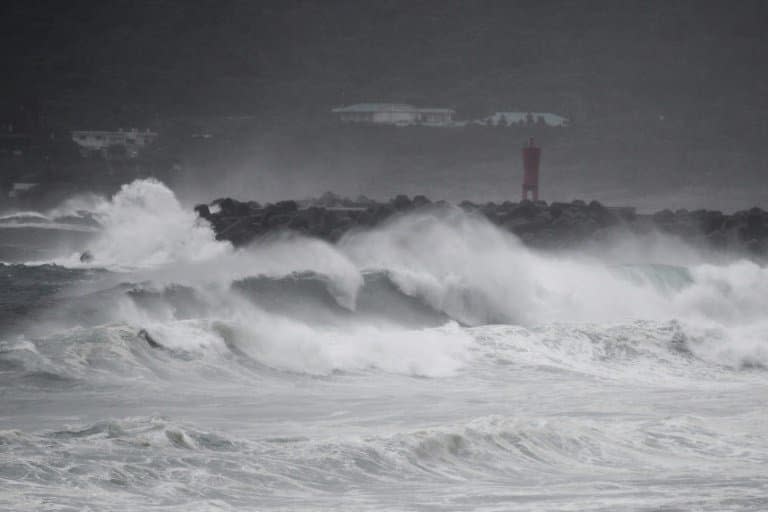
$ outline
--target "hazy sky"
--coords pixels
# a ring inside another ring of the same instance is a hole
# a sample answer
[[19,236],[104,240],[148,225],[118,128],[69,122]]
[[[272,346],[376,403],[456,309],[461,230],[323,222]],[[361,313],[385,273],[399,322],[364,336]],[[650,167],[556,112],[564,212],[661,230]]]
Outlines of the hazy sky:
[[437,143],[393,137],[376,145],[369,136],[353,144],[311,126],[328,122],[331,107],[361,101],[389,101],[455,108],[459,118],[469,119],[500,110],[552,111],[572,118],[574,129],[545,140],[545,197],[595,196],[617,201],[658,202],[691,196],[692,203],[732,196],[733,204],[765,198],[768,125],[768,2],[763,0],[707,1],[378,0],[158,1],[12,1],[3,2],[0,20],[6,75],[0,87],[2,114],[20,102],[38,102],[49,123],[63,128],[145,126],[185,116],[248,114],[258,119],[255,132],[232,143],[233,151],[216,148],[204,163],[191,160],[189,168],[222,175],[204,192],[271,196],[310,194],[334,187],[351,194],[427,193],[432,196],[483,198],[499,195],[498,179],[509,180],[509,190],[517,186],[518,146],[525,134],[515,134],[495,145],[449,139]]
[[6,94],[34,94],[59,103],[87,104],[92,110],[113,110],[116,99],[130,108],[164,113],[297,111],[347,101],[373,98],[444,103],[469,111],[513,103],[535,106],[558,106],[576,115],[612,114],[655,106],[691,116],[697,111],[726,106],[735,110],[764,111],[768,105],[766,83],[768,1],[567,1],[349,0],[201,1],[160,0],[156,1],[3,1],[2,32],[5,61],[14,78],[3,83]]

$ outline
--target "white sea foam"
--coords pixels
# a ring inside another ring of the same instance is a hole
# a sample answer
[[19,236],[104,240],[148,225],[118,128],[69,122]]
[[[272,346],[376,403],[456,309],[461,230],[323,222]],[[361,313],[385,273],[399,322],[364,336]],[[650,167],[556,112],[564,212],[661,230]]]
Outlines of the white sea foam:
[[[110,201],[96,202],[94,214],[104,229],[89,247],[94,257],[92,265],[131,270],[131,281],[151,282],[157,287],[174,284],[188,285],[207,297],[207,319],[232,323],[240,339],[251,338],[260,358],[276,366],[311,372],[376,366],[375,361],[404,358],[417,369],[418,350],[410,350],[420,335],[424,346],[435,347],[434,331],[385,333],[359,319],[335,321],[334,331],[321,329],[311,321],[264,311],[251,303],[245,313],[231,284],[254,275],[278,278],[309,270],[324,280],[325,286],[341,307],[354,312],[365,272],[384,271],[401,292],[466,325],[509,324],[530,327],[556,324],[628,324],[639,321],[680,322],[697,357],[731,366],[768,365],[768,322],[763,311],[768,299],[768,269],[753,262],[739,261],[717,265],[697,263],[684,268],[648,264],[647,256],[658,257],[658,247],[649,255],[635,254],[634,266],[621,265],[579,255],[541,253],[524,247],[515,236],[499,229],[480,216],[453,209],[435,210],[398,217],[373,230],[351,232],[336,245],[299,236],[274,237],[235,251],[229,243],[217,241],[210,226],[179,203],[171,190],[155,180],[139,180],[123,187]],[[426,357],[458,361],[456,347],[466,343],[445,342],[444,355],[430,349]],[[119,311],[114,320],[145,324],[152,319],[132,318]],[[382,361],[380,368],[400,368],[404,366]],[[314,355],[289,361],[292,353]],[[356,351],[344,352],[357,339]],[[454,362],[436,365],[457,368]],[[408,342],[390,341],[398,336]],[[172,315],[162,321],[177,321]]]
[[[231,250],[229,244],[215,241],[210,225],[198,219],[194,212],[183,207],[170,189],[155,179],[139,180],[125,186],[108,201],[94,201],[92,213],[102,226],[102,231],[88,249],[95,259],[89,264],[114,268],[137,268],[190,261],[204,261],[223,255]],[[77,266],[78,255],[73,255],[59,262]]]
[[[306,318],[298,319],[243,302],[230,287],[235,281],[254,276],[281,277],[308,270],[319,277],[340,306],[354,312],[365,272],[384,271],[401,292],[466,325],[509,324],[530,327],[558,324],[630,324],[637,321],[680,322],[690,351],[712,362],[735,367],[768,365],[768,324],[763,307],[768,301],[768,269],[750,261],[736,261],[726,264],[695,264],[686,268],[651,265],[639,258],[631,267],[576,255],[548,255],[525,248],[514,235],[501,231],[482,217],[451,209],[401,216],[375,229],[350,233],[337,245],[298,236],[278,236],[235,251],[228,242],[216,241],[211,227],[179,203],[171,190],[156,180],[139,180],[123,187],[110,201],[89,200],[103,229],[90,248],[96,265],[131,271],[131,280],[152,283],[156,287],[177,284],[188,285],[207,298],[207,320],[229,323],[242,344],[247,337],[259,359],[277,367],[312,373],[377,366],[401,371],[406,366],[427,374],[453,371],[467,359],[461,354],[467,340],[426,331],[405,332],[392,323],[386,326],[337,319],[334,326],[322,329]],[[158,322],[178,322],[172,311],[163,318],[138,316],[124,308],[115,312],[115,320],[136,325],[151,325],[174,345],[173,327],[160,327]],[[417,344],[429,348],[420,363]],[[76,254],[64,261],[81,266]],[[446,361],[434,365],[425,363],[428,358]],[[459,340],[435,342],[436,336]],[[444,354],[434,348],[445,342]],[[658,258],[658,246],[651,255]]]

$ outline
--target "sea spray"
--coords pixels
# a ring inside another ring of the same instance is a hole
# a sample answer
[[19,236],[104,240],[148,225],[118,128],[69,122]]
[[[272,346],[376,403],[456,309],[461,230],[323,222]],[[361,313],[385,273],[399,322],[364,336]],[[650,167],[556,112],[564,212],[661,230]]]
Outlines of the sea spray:
[[195,214],[181,205],[171,190],[158,181],[150,179],[136,181],[124,186],[108,201],[98,202],[93,214],[102,227],[100,234],[88,248],[93,256],[93,265],[120,268],[136,268],[189,261],[209,260],[225,254],[231,250],[230,244],[216,241],[210,226],[197,218]]
[[[237,326],[239,344],[250,336],[261,357],[271,358],[279,365],[291,367],[267,348],[281,344],[311,347],[341,339],[331,332],[351,329],[367,339],[377,339],[378,333],[364,330],[433,327],[440,317],[465,325],[510,324],[532,328],[556,323],[629,324],[636,321],[677,322],[688,332],[687,347],[699,357],[734,367],[768,364],[765,347],[768,328],[762,309],[768,298],[768,269],[752,262],[738,261],[720,265],[700,264],[683,267],[636,262],[626,266],[579,254],[537,252],[522,245],[515,236],[494,226],[481,216],[450,208],[407,214],[371,230],[351,232],[336,245],[295,234],[273,235],[236,250],[227,243],[216,241],[209,225],[181,206],[171,190],[155,180],[139,180],[123,187],[111,200],[99,203],[94,213],[104,228],[91,247],[97,265],[124,271],[122,279],[160,290],[179,285],[188,287],[205,300],[196,314],[207,321]],[[134,307],[136,295],[122,298],[114,312],[100,315],[141,328],[154,323],[186,321],[178,304],[163,306],[164,297],[138,316]],[[370,303],[375,309],[358,310],[358,297],[363,289],[387,295],[384,301]],[[342,310],[321,303],[324,299],[306,287],[315,280]],[[317,368],[359,367],[343,357],[333,356]],[[287,341],[271,342],[269,325],[285,325],[298,323],[284,329]],[[401,318],[403,310],[417,307],[424,309],[415,322]],[[309,280],[294,291],[288,289],[304,273]],[[364,276],[385,276],[384,282],[375,285]],[[282,306],[275,301],[280,288],[287,292]],[[391,344],[392,354],[403,353],[395,342]],[[383,292],[383,287],[391,285],[397,293]],[[312,338],[310,345],[295,340]],[[274,280],[266,289],[264,278]]]

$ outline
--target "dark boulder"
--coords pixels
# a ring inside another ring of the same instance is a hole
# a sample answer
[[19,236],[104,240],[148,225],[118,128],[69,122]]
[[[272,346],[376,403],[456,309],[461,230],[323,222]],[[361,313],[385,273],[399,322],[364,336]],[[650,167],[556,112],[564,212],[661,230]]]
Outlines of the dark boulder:
[[725,216],[722,212],[718,211],[697,210],[692,214],[702,231],[706,234],[721,230],[723,228],[725,220]]
[[409,209],[414,205],[410,198],[406,195],[401,194],[395,197],[392,201],[392,205],[395,209],[399,211],[403,211]]
[[266,216],[265,221],[266,227],[269,229],[274,229],[278,227],[287,227],[292,220],[292,216],[282,213],[275,213]]
[[541,209],[533,202],[528,200],[524,200],[517,205],[508,215],[512,218],[518,218],[533,219]]
[[550,213],[553,218],[557,218],[561,216],[563,212],[569,209],[570,205],[567,203],[557,202],[553,202],[549,208]]
[[250,213],[250,209],[247,203],[240,202],[231,198],[221,198],[214,201],[212,204],[219,207],[221,215],[231,217],[248,215]]
[[269,205],[266,209],[266,211],[271,213],[288,214],[298,211],[298,202],[291,200],[287,200],[285,201],[280,201],[272,205]]
[[194,210],[200,218],[202,218],[208,220],[211,218],[211,213],[209,208],[208,205],[204,204],[199,204],[194,207]]
[[668,209],[663,210],[653,214],[653,219],[656,224],[661,225],[669,225],[673,223],[675,219],[675,213]]
[[431,202],[426,196],[422,195],[416,195],[413,199],[413,203],[412,201],[413,206],[417,208],[425,206],[431,204]]

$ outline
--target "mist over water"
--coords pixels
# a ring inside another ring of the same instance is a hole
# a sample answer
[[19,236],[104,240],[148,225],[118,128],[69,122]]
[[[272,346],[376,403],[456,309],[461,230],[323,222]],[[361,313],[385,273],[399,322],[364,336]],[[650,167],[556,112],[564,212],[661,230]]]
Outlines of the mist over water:
[[236,509],[373,510],[433,509],[458,510],[764,510],[768,493],[768,436],[764,431],[768,385],[768,268],[736,257],[721,262],[669,240],[624,240],[596,252],[538,253],[482,218],[452,207],[399,216],[376,229],[348,233],[336,245],[291,234],[276,235],[239,249],[215,240],[213,231],[160,182],[146,179],[126,185],[113,197],[79,204],[99,223],[86,245],[94,260],[81,263],[78,251],[64,250],[49,260],[1,267],[9,285],[0,326],[0,387],[7,402],[0,432],[1,507],[35,511],[48,502],[75,509],[88,505],[116,510]]

